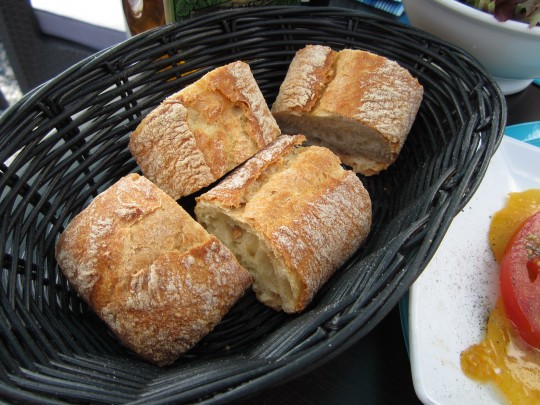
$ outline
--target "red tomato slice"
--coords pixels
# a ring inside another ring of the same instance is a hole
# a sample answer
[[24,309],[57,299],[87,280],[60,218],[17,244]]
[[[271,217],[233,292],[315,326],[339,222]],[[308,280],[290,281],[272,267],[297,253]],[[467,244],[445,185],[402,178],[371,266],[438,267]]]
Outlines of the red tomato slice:
[[515,233],[507,246],[501,262],[500,281],[501,293],[508,319],[513,323],[522,339],[530,345],[540,349],[540,280],[536,268],[540,254],[540,212],[528,218]]

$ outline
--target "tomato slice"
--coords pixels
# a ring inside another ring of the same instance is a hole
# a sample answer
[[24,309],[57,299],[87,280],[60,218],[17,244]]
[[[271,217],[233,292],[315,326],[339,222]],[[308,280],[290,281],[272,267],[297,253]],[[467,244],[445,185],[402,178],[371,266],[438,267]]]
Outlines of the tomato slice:
[[540,254],[540,211],[527,219],[518,229],[508,244],[501,262],[500,278],[501,294],[508,319],[513,323],[522,339],[530,345],[540,349],[540,279],[537,268]]

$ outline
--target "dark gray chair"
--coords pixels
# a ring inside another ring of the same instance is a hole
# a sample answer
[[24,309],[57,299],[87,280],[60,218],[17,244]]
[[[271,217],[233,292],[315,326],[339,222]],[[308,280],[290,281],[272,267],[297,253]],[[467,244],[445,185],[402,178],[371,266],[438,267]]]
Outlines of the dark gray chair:
[[29,0],[0,0],[0,38],[21,90],[25,93],[38,86],[79,61],[96,52],[96,50],[79,44],[45,34],[41,31],[33,9]]

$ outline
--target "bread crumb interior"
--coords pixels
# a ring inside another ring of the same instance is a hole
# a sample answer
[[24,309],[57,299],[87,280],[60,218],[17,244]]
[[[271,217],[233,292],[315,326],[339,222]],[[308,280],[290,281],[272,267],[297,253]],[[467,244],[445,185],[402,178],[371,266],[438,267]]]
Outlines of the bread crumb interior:
[[200,219],[207,231],[213,234],[225,244],[235,255],[244,268],[249,272],[253,279],[253,289],[260,301],[275,309],[281,309],[287,312],[293,310],[294,296],[294,280],[290,279],[284,267],[271,251],[247,226],[218,211],[208,207],[203,218]]
[[386,143],[378,134],[375,130],[343,117],[336,117],[328,116],[316,117],[298,116],[293,114],[287,115],[283,114],[277,116],[278,121],[283,129],[284,133],[296,133],[301,129],[304,133],[308,133],[308,140],[312,144],[328,147],[339,155],[340,153],[356,154],[376,162],[391,162],[393,157]]

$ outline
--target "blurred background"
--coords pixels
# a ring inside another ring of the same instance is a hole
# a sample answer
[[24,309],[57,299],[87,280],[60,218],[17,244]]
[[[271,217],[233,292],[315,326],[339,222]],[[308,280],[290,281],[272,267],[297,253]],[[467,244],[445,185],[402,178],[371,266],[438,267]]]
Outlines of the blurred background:
[[0,112],[18,100],[27,92],[93,53],[122,41],[126,38],[126,29],[121,0],[1,0],[0,5]]

